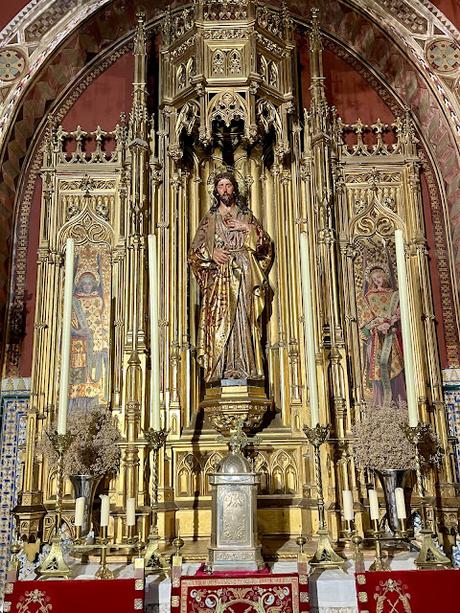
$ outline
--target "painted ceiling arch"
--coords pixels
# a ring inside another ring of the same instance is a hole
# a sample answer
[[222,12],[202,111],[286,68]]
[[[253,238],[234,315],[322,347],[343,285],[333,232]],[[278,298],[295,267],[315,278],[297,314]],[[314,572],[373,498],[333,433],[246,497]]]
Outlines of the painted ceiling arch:
[[[411,108],[420,127],[424,125],[423,136],[443,180],[451,225],[451,235],[455,258],[460,271],[460,207],[460,105],[457,97],[460,77],[460,61],[456,64],[456,51],[460,49],[460,32],[427,0],[291,0],[286,4],[299,21],[306,21],[313,6],[320,7],[322,28],[330,38],[337,41],[361,62],[381,83],[385,83],[402,105]],[[55,101],[69,91],[69,84],[76,83],[92,60],[96,65],[97,60],[127,40],[135,23],[134,14],[140,1],[114,0],[81,0],[76,7],[72,0],[59,0],[44,2],[33,1],[0,34],[0,55],[9,50],[16,60],[16,74],[10,74],[10,80],[0,81],[0,187],[1,223],[6,230],[12,227],[15,196],[28,149],[37,130]],[[9,244],[7,230],[0,240],[0,293],[6,291]],[[151,21],[159,17],[168,5],[172,8],[189,3],[164,1],[146,7],[147,19]],[[447,69],[441,60],[447,54]]]

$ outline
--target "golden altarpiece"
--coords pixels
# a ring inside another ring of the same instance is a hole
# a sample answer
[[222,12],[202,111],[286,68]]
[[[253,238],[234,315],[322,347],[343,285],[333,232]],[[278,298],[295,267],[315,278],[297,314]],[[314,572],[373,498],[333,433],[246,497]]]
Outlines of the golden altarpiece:
[[[149,428],[150,378],[150,329],[148,311],[147,234],[156,233],[158,246],[159,322],[162,420],[169,434],[159,462],[159,531],[165,544],[180,531],[186,559],[203,558],[211,532],[211,510],[208,477],[222,458],[226,447],[202,412],[205,389],[195,351],[200,292],[187,264],[187,253],[201,217],[209,209],[214,176],[223,169],[232,168],[251,209],[274,241],[275,257],[269,278],[274,297],[263,321],[266,367],[264,397],[267,410],[251,455],[259,475],[258,528],[265,555],[290,556],[289,541],[300,533],[314,534],[318,521],[312,451],[302,428],[310,423],[309,397],[300,270],[299,237],[302,231],[308,236],[314,310],[314,338],[321,424],[331,423],[332,436],[321,452],[328,525],[335,540],[341,536],[340,490],[353,489],[359,530],[365,530],[366,489],[354,467],[350,445],[351,427],[365,405],[404,396],[403,363],[387,363],[385,373],[374,373],[368,359],[372,337],[366,336],[366,306],[374,283],[385,283],[389,304],[397,293],[394,232],[401,228],[405,234],[416,367],[416,387],[421,417],[432,424],[446,450],[448,445],[422,213],[416,131],[408,111],[389,127],[376,118],[374,125],[344,125],[326,100],[318,14],[305,24],[295,23],[287,11],[244,0],[237,2],[198,2],[187,8],[169,11],[158,22],[146,24],[140,14],[134,41],[135,68],[132,112],[115,126],[88,132],[79,126],[68,132],[50,122],[45,146],[31,401],[21,500],[17,513],[21,537],[48,539],[54,511],[56,471],[35,452],[36,442],[45,427],[52,423],[59,378],[64,246],[68,237],[75,239],[74,316],[92,331],[91,349],[77,336],[72,339],[69,408],[96,402],[110,407],[123,433],[121,469],[109,487],[112,514],[109,531],[118,542],[124,531],[126,498],[135,497],[141,537],[148,536],[151,470],[144,432]],[[306,36],[310,42],[310,106],[302,109],[298,71],[298,40]],[[443,506],[448,508],[454,480],[448,453],[439,475]],[[72,532],[73,494],[67,483],[63,517]],[[147,93],[148,67],[157,64],[157,90]],[[92,372],[85,368],[88,350],[92,352]],[[159,42],[148,49],[149,38]]]

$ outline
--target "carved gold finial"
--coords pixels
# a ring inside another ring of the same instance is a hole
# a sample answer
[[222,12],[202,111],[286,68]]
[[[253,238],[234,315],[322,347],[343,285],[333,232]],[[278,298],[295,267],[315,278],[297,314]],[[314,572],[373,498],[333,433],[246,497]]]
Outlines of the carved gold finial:
[[310,42],[310,52],[320,52],[322,48],[320,31],[319,18],[319,11],[316,7],[311,10],[311,29],[309,38]]
[[319,44],[319,48],[321,48],[320,30],[319,19],[319,9],[315,7],[311,9],[311,23],[310,42],[311,50]]
[[310,48],[311,87],[310,88],[312,96],[312,109],[316,112],[324,112],[323,108],[326,103],[326,97],[324,85],[324,80],[322,60],[322,44],[319,23],[319,11],[316,7],[311,10],[311,29],[309,38]]
[[136,32],[134,40],[134,55],[144,55],[146,52],[145,29],[145,12],[142,10],[138,10],[136,13],[137,21],[137,25]]

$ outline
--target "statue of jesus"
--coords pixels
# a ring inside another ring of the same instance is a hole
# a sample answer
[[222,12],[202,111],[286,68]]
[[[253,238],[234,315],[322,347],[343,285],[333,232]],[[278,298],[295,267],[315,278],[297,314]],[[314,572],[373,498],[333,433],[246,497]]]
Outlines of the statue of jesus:
[[202,292],[202,300],[197,343],[197,361],[204,369],[205,383],[214,384],[226,380],[233,385],[245,385],[250,381],[260,381],[264,378],[260,320],[269,294],[268,274],[273,260],[273,246],[270,238],[261,225],[241,199],[236,178],[232,173],[226,172],[215,176],[213,194],[215,201],[200,223],[189,252],[188,260]]

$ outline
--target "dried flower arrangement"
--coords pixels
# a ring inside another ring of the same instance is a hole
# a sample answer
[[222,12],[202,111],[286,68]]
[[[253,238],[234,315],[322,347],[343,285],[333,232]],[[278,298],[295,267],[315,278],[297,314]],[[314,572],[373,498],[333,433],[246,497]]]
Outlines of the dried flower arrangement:
[[354,450],[355,462],[359,468],[369,468],[378,470],[389,469],[408,469],[415,468],[415,447],[409,441],[403,429],[407,426],[408,415],[406,405],[392,403],[387,405],[370,407],[366,409],[360,422],[356,423],[353,428],[354,440]]
[[[377,470],[394,469],[415,469],[415,445],[409,441],[405,431],[408,426],[408,418],[407,405],[403,403],[394,403],[367,408],[364,412],[361,421],[356,423],[353,428],[354,440],[353,448],[356,465],[360,468],[368,468]],[[419,446],[422,466],[439,465],[443,455],[443,451],[436,435],[430,432],[421,439]]]
[[[103,476],[118,470],[120,459],[120,448],[118,444],[121,437],[117,424],[110,411],[104,407],[94,407],[85,409],[74,409],[69,412],[67,423],[67,432],[72,435],[72,441],[63,458],[63,468],[65,476],[74,475],[80,475]],[[57,460],[57,455],[46,432],[39,446],[39,450],[54,464]]]

